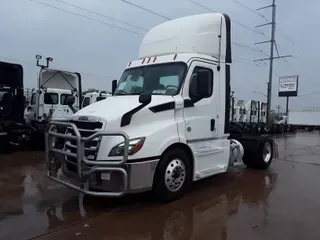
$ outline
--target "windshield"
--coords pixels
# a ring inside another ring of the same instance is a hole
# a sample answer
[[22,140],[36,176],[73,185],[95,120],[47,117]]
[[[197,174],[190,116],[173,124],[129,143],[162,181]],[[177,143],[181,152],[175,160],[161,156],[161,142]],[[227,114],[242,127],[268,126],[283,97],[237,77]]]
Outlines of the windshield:
[[46,104],[55,105],[59,103],[59,95],[56,93],[45,93],[44,96],[44,103]]
[[63,105],[68,105],[66,101],[69,95],[70,96],[74,96],[71,94],[61,94],[60,97],[60,104]]
[[117,88],[114,95],[138,95],[142,93],[149,93],[153,95],[176,95],[179,91],[184,75],[186,71],[187,67],[185,63],[179,62],[180,63],[160,64],[133,68],[125,70],[121,77]]

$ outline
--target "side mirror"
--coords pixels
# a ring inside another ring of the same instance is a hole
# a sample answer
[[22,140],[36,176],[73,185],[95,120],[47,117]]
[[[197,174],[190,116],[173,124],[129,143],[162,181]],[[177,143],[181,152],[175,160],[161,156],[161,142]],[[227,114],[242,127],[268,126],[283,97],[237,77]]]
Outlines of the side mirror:
[[212,93],[212,82],[213,84],[212,73],[209,71],[200,71],[196,73],[198,74],[193,75],[193,76],[190,83],[190,90],[189,94],[192,100],[193,99],[200,99],[209,97]]
[[73,95],[69,95],[71,96],[68,96],[65,103],[69,106],[72,106],[75,102],[75,97]]
[[150,103],[151,101],[151,94],[143,93],[141,94],[140,94],[139,98],[139,102],[142,104],[146,105]]
[[117,80],[116,79],[112,81],[112,95],[113,95],[117,87]]

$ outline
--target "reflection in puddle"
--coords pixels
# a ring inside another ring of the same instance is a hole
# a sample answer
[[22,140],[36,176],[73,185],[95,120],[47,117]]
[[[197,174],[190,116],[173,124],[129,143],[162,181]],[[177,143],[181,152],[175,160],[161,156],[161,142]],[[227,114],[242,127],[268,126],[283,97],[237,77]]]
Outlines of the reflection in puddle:
[[[277,174],[271,171],[261,172],[245,170],[239,172],[230,172],[225,175],[217,176],[207,180],[197,182],[190,193],[180,200],[169,204],[158,204],[151,201],[137,206],[107,214],[88,222],[91,227],[85,228],[82,223],[75,229],[67,233],[63,231],[46,238],[51,239],[64,237],[69,239],[73,237],[82,237],[83,240],[93,235],[108,239],[119,239],[123,240],[144,239],[209,239],[228,239],[228,224],[241,212],[251,210],[260,212],[256,222],[257,227],[262,228],[268,224],[268,199],[270,194],[276,186]],[[62,215],[65,216],[69,215],[66,207],[62,206]],[[86,210],[90,206],[86,205],[79,205],[79,210],[82,206]],[[81,210],[77,212],[79,219]],[[57,216],[51,216],[54,220]]]

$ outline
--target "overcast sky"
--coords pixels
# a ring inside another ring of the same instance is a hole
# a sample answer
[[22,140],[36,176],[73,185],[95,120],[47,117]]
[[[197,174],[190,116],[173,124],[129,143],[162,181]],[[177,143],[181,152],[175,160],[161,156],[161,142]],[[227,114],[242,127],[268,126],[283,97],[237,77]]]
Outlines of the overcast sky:
[[[36,54],[53,57],[52,68],[64,69],[81,73],[83,78],[83,88],[111,89],[111,79],[118,79],[127,63],[137,58],[140,42],[143,38],[144,30],[166,21],[166,19],[134,7],[119,0],[62,0],[68,3],[96,12],[135,26],[130,26],[62,3],[56,0],[36,0],[44,3],[100,21],[94,21],[28,0],[1,0],[0,17],[0,25],[1,45],[0,60],[23,64],[25,88],[36,87],[37,68],[35,58]],[[300,98],[291,98],[290,109],[320,107],[320,82],[318,78],[320,71],[318,64],[320,34],[318,9],[320,9],[320,0],[301,1],[293,0],[278,0],[277,5],[277,26],[276,37],[281,55],[293,54],[293,58],[285,60],[275,60],[275,74],[273,80],[273,107],[280,103],[285,109],[285,99],[277,97],[278,81],[278,76],[298,74],[300,76],[299,89]],[[255,25],[266,23],[264,18],[241,6],[237,1],[253,9],[271,4],[273,0],[193,0],[215,11],[228,13],[233,21],[232,28],[232,40],[237,43],[233,47],[232,86],[237,99],[251,100],[249,99],[266,100],[264,96],[252,92],[261,92],[265,94],[268,80],[268,62],[254,65],[253,60],[259,58],[265,58],[269,51],[269,45],[254,45],[255,42],[268,40],[270,33],[270,27],[258,28],[264,35],[237,24],[242,24],[254,29]],[[127,0],[171,18],[207,12],[209,11],[197,5],[188,0]],[[271,8],[259,12],[271,20]],[[108,23],[129,30],[127,31],[110,26]],[[239,47],[239,43],[250,47]],[[264,53],[258,52],[263,49]]]

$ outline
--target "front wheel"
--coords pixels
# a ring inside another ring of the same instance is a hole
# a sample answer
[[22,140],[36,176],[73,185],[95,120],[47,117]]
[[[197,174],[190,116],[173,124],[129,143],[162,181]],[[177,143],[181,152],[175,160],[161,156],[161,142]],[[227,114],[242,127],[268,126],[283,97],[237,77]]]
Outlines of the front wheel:
[[153,192],[156,199],[162,202],[170,202],[178,199],[182,197],[190,184],[192,180],[192,167],[191,160],[188,154],[184,150],[179,148],[174,148],[176,149],[171,149],[164,153],[161,159],[157,168],[154,180],[153,188]]

